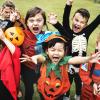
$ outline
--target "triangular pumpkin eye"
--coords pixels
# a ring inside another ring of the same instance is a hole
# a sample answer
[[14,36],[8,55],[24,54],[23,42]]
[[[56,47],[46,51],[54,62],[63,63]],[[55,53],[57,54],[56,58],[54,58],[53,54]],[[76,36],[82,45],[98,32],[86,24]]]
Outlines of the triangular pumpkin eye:
[[14,40],[12,39],[14,38],[10,38],[10,41]]
[[12,32],[9,33],[13,36],[15,34]]
[[19,41],[18,37],[14,38],[18,41]]

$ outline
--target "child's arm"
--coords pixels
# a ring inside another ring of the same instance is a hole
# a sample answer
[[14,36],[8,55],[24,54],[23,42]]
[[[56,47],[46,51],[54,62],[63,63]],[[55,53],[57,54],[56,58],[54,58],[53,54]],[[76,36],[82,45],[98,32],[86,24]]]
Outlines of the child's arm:
[[100,64],[100,62],[97,60],[100,60],[100,51],[95,54],[90,56],[82,57],[77,56],[75,57],[70,58],[68,62],[70,64],[80,64],[89,62],[93,63],[97,63]]
[[68,33],[67,35],[67,33],[63,26],[59,23],[57,19],[57,15],[53,13],[50,13],[48,17],[48,22],[54,26],[60,33],[63,37],[64,35],[66,39],[69,40],[70,36]]
[[28,61],[32,62],[36,64],[39,62],[41,63],[45,61],[46,59],[42,54],[36,55],[35,55],[31,57],[27,55],[23,54],[22,56],[24,57],[20,58],[21,62],[25,62]]
[[100,13],[89,25],[88,24],[86,28],[85,26],[85,28],[84,31],[85,29],[84,33],[86,33],[86,37],[89,37],[94,30],[100,25]]
[[15,52],[15,47],[5,36],[3,31],[2,30],[1,28],[0,30],[0,38],[6,45],[12,54]]

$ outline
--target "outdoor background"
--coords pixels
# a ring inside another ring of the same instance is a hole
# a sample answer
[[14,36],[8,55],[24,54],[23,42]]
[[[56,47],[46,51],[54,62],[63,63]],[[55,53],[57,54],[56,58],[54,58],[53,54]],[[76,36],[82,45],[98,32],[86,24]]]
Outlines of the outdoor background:
[[[17,8],[20,12],[22,16],[25,16],[26,13],[28,9],[29,9],[36,6],[41,7],[46,13],[47,16],[50,12],[53,12],[57,14],[58,18],[58,19],[62,24],[62,21],[63,13],[66,2],[66,0],[11,0],[14,1],[15,4]],[[85,8],[89,10],[91,17],[90,15],[89,23],[87,24],[91,23],[92,20],[96,18],[95,17],[99,14],[100,14],[100,0],[97,0],[99,2],[97,3],[94,2],[95,0],[74,0],[73,6],[72,7],[70,21],[75,11],[79,8]],[[97,33],[100,33],[100,24],[98,28],[96,28],[96,29],[92,34],[90,37],[88,45],[89,45],[88,48],[88,55],[91,52],[93,52],[95,47],[95,42]],[[50,31],[58,31],[55,28],[48,24],[49,26]],[[37,91],[34,95],[34,99],[36,100],[40,100],[39,99]],[[74,93],[75,89],[74,91],[74,84],[71,91],[71,95],[73,98]],[[6,0],[0,0],[0,5],[1,7],[2,3]],[[22,84],[21,86],[23,86]]]

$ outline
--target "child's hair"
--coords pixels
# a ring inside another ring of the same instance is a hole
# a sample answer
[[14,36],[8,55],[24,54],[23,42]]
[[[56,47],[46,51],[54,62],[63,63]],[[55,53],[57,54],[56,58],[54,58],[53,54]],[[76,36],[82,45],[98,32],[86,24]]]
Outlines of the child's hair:
[[66,43],[67,41],[63,39],[64,38],[60,36],[58,36],[62,38],[52,38],[51,40],[50,40],[46,42],[43,42],[42,47],[43,45],[43,49],[45,52],[47,48],[51,48],[51,47],[55,46],[56,43],[63,43],[64,45],[64,51],[66,51],[66,46],[67,44]]
[[88,10],[83,8],[81,8],[77,10],[74,14],[74,17],[76,13],[80,13],[85,19],[86,17],[87,23],[90,17],[90,14]]
[[43,17],[44,21],[44,26],[45,24],[48,30],[48,27],[46,23],[46,19],[45,10],[44,12],[41,8],[37,7],[35,7],[30,9],[27,11],[27,13],[25,19],[25,23],[27,26],[27,21],[29,17],[33,17],[38,14],[39,14],[40,12]]
[[11,9],[15,9],[15,6],[13,2],[9,0],[8,0],[4,2],[2,6],[3,10],[5,7],[10,7]]

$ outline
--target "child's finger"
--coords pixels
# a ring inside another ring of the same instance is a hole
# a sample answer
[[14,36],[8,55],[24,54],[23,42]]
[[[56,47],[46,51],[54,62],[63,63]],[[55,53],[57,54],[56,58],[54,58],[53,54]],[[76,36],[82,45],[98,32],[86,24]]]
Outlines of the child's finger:
[[96,63],[100,64],[100,60],[99,62],[100,58],[99,61],[98,59]]
[[21,63],[26,62],[26,60],[20,60]]

